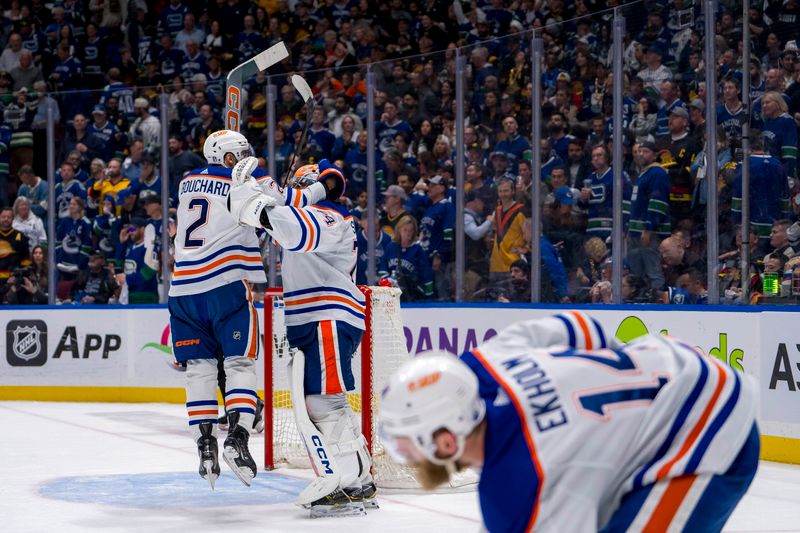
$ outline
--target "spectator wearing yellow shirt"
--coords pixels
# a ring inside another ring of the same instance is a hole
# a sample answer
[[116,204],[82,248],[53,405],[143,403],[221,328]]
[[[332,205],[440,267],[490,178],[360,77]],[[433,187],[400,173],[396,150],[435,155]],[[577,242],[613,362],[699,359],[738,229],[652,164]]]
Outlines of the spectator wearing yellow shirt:
[[90,191],[92,197],[96,199],[103,198],[110,194],[117,201],[116,216],[121,215],[121,202],[118,201],[118,195],[119,191],[130,186],[130,180],[123,177],[121,173],[122,167],[121,162],[117,159],[110,159],[103,178],[95,182]]
[[501,179],[497,186],[497,192],[499,204],[495,212],[493,224],[495,231],[495,235],[490,260],[490,286],[504,285],[510,278],[510,271],[511,265],[529,251],[523,235],[523,226],[526,219],[523,205],[515,201],[515,186],[513,181],[508,179]]

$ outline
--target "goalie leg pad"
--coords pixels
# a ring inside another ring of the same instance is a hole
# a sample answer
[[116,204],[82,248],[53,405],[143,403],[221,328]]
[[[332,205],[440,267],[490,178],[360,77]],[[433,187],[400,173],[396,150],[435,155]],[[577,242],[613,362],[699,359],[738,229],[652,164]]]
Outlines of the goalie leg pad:
[[256,387],[257,381],[255,366],[255,359],[242,356],[234,356],[224,358],[224,365],[226,377],[225,408],[228,413],[239,412],[238,423],[249,431],[253,426],[257,405]]
[[212,435],[215,436],[218,413],[218,404],[216,391],[217,387],[217,363],[215,359],[189,359],[187,363],[186,376],[186,405],[190,428],[195,441],[201,437],[200,424],[207,422],[212,424]]
[[333,395],[312,395],[306,397],[306,404],[310,419],[324,436],[326,441],[338,464],[340,473],[340,488],[361,487],[363,477],[369,473],[371,462],[365,439],[355,423],[353,414],[347,402],[346,396],[342,393]]

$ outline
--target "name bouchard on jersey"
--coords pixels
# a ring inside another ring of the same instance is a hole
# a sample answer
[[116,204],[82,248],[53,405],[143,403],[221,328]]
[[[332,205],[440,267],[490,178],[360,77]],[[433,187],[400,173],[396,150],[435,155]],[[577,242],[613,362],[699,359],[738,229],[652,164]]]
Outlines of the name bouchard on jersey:
[[560,399],[551,379],[535,360],[528,356],[520,355],[502,362],[505,369],[521,388],[536,425],[540,432],[545,432],[568,423],[568,419],[562,407]]
[[202,193],[215,195],[223,197],[227,197],[230,187],[230,183],[226,183],[218,180],[210,179],[187,179],[181,182],[179,194],[194,193]]

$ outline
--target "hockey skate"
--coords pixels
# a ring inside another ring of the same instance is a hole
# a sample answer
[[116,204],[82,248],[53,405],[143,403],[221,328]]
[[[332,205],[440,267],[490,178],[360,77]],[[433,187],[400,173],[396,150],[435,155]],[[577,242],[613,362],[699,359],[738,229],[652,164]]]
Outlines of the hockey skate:
[[223,457],[225,461],[237,476],[246,486],[250,486],[257,472],[257,466],[250,453],[248,447],[249,433],[246,428],[238,424],[239,416],[239,412],[235,412],[228,413],[229,423],[229,430],[228,435],[224,443]]
[[377,497],[377,487],[373,481],[370,481],[359,488],[345,488],[344,491],[347,496],[353,501],[363,503],[365,509],[380,509]]
[[[336,489],[335,491],[313,502],[305,507],[310,509],[310,514],[311,518],[361,516],[367,515],[363,501],[352,498],[342,489]],[[362,489],[354,489],[360,492]]]
[[199,475],[208,481],[213,491],[216,479],[220,476],[220,468],[218,460],[218,447],[216,438],[212,433],[213,428],[211,422],[203,422],[199,427],[201,435],[197,442],[200,460]]

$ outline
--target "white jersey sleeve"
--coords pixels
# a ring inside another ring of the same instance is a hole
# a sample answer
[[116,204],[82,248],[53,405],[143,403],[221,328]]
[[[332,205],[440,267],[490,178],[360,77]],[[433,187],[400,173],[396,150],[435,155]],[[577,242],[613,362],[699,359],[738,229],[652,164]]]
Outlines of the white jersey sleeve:
[[365,298],[354,282],[357,258],[356,234],[352,218],[345,210],[328,201],[302,208],[284,206],[272,208],[269,212],[270,227],[267,232],[283,247],[282,271],[286,324],[290,326],[325,320],[338,320],[346,322],[360,329],[364,329]]

